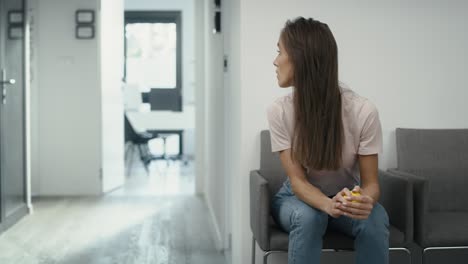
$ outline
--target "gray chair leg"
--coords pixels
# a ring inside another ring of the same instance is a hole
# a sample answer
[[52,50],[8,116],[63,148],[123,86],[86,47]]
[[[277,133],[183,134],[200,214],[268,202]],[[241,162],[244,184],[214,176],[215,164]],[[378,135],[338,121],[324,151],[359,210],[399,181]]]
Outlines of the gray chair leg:
[[127,175],[125,176],[130,177],[131,175],[132,167],[134,159],[135,152],[135,148],[136,148],[135,144],[131,143],[129,145],[129,150],[128,157],[129,161],[127,163]]
[[[263,259],[263,264],[267,264],[268,258],[268,256],[274,253],[287,253],[287,251],[277,251],[272,250],[264,252]],[[254,237],[252,237],[252,259],[251,264],[255,264],[256,260],[256,253],[255,255],[256,247],[256,241]]]
[[268,255],[269,256],[274,253],[284,253],[288,251],[270,251],[272,250],[265,252],[264,255],[263,260],[263,264],[267,264],[268,259]]
[[256,242],[254,237],[252,237],[252,263],[250,264],[255,264],[255,256],[256,258],[255,253]]

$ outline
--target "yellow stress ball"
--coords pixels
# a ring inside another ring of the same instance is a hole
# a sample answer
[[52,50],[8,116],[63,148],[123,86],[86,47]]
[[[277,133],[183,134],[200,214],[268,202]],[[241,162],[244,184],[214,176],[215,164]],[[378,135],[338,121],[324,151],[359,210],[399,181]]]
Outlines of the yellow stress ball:
[[[360,193],[355,191],[351,191],[351,195],[354,196],[360,196],[361,194]],[[351,202],[355,203],[359,203],[359,201],[354,200]],[[348,196],[346,195],[342,196],[345,198]]]

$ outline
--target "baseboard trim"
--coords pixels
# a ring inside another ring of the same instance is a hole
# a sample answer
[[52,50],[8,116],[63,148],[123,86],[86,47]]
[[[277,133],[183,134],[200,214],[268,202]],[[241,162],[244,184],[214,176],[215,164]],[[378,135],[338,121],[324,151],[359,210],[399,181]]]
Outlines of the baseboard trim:
[[220,230],[218,221],[217,220],[215,216],[213,208],[211,203],[206,197],[206,195],[202,195],[205,201],[209,211],[212,224],[210,230],[211,228],[211,231],[212,235],[213,233],[216,250],[220,251],[224,251],[223,241]]

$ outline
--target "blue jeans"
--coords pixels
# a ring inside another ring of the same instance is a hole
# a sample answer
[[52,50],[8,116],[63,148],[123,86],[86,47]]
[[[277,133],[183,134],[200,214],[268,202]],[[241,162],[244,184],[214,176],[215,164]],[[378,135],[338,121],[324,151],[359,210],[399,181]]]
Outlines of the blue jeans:
[[288,178],[273,199],[271,207],[272,216],[280,227],[289,234],[288,259],[288,264],[303,264],[320,263],[320,258],[322,247],[322,240],[327,228],[339,231],[349,236],[354,238],[354,245],[356,253],[356,264],[389,264],[389,221],[385,209],[377,202],[367,220],[357,220],[344,216],[334,218],[323,212],[310,206],[297,198],[292,191],[289,179]]

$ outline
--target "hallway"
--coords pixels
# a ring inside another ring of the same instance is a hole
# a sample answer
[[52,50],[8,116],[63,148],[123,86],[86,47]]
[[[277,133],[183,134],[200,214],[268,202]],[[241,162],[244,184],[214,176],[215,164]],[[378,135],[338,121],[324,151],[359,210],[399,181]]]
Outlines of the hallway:
[[125,186],[103,197],[49,198],[42,198],[34,201],[34,214],[27,216],[14,226],[0,236],[0,263],[16,264],[43,263],[90,264],[125,263],[161,263],[188,263],[219,264],[224,263],[224,255],[215,249],[208,210],[203,199],[194,195],[193,186],[193,162],[186,166],[177,161],[168,164],[164,161],[156,161],[151,164],[149,177],[137,160],[132,169],[132,176],[128,178]]

